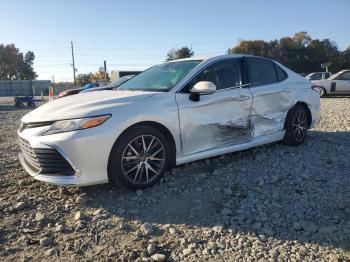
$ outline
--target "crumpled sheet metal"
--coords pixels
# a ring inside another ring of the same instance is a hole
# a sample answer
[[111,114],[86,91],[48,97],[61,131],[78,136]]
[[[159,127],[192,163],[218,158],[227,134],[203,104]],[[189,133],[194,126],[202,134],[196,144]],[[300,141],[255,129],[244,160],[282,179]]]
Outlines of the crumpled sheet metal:
[[[226,145],[235,144],[244,140],[250,139],[252,135],[252,131],[249,127],[251,126],[249,121],[250,115],[250,107],[251,101],[250,99],[239,101],[225,97],[221,97],[209,103],[194,104],[189,108],[181,112],[182,147],[184,155],[221,147]],[[216,119],[215,119],[211,116],[216,116]]]
[[286,114],[293,104],[293,97],[286,92],[277,92],[272,94],[257,96],[253,98],[253,103],[251,115],[251,121],[255,127],[254,133],[254,137],[264,135],[278,131],[283,129]]

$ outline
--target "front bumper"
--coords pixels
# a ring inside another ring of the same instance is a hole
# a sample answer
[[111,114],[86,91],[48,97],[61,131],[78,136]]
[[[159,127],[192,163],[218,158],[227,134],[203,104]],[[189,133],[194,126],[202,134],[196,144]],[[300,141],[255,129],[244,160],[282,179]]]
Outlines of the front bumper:
[[19,155],[20,162],[26,172],[38,180],[57,185],[68,186],[68,185],[83,186],[96,184],[107,183],[108,179],[107,169],[109,154],[114,141],[113,137],[108,129],[102,126],[95,128],[45,136],[40,136],[39,133],[46,127],[42,127],[26,129],[18,133],[19,139],[27,141],[29,148],[35,151],[55,150],[59,156],[63,158],[70,166],[72,172],[53,171],[47,172],[48,168],[43,168],[33,165],[32,159],[27,154],[23,149]]

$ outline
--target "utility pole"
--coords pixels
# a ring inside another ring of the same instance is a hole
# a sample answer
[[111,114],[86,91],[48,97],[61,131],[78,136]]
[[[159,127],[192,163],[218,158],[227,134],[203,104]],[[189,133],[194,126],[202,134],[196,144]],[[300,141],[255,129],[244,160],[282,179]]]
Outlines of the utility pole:
[[107,69],[106,62],[104,59],[104,74],[105,72],[104,76],[105,80],[105,85],[107,85]]
[[71,44],[72,60],[73,73],[74,81],[74,86],[76,86],[76,79],[75,74],[76,70],[75,68],[74,53],[73,43],[71,40]]

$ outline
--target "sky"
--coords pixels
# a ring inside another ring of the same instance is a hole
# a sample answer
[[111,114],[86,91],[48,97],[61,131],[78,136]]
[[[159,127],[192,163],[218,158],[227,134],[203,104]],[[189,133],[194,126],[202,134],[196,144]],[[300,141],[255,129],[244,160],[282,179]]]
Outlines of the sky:
[[39,79],[50,79],[54,76],[56,82],[73,80],[73,74],[70,42],[73,41],[77,74],[97,71],[103,64],[103,60],[107,61],[107,70],[142,70],[164,61],[167,53],[172,48],[178,48],[191,45],[196,56],[208,56],[224,54],[229,48],[238,44],[239,40],[272,40],[287,36],[291,36],[300,31],[307,31],[312,38],[328,38],[334,41],[340,50],[345,50],[350,44],[350,0],[272,0],[268,1],[254,0],[218,0],[214,1],[186,0],[175,0],[171,1],[157,0],[140,1],[134,0],[127,1],[91,0],[10,0],[12,1],[0,0],[1,5],[0,28],[0,43],[6,44],[13,43],[23,52],[30,50],[36,55],[34,67]]

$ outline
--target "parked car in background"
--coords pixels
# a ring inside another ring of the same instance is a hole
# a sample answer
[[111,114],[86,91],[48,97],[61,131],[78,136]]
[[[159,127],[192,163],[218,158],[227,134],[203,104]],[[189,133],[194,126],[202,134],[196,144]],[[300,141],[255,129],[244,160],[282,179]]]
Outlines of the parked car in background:
[[81,93],[96,91],[109,90],[116,89],[121,85],[133,77],[135,76],[133,75],[130,75],[122,77],[121,78],[105,86],[92,88],[86,89],[79,92]]
[[332,74],[329,72],[315,72],[311,73],[305,77],[307,79],[311,81],[316,80],[321,80],[329,78]]
[[89,84],[88,84],[80,88],[77,88],[63,91],[59,93],[58,98],[60,98],[72,95],[77,94],[84,90],[89,90],[87,89],[95,88],[99,86],[99,84],[95,83],[91,83]]
[[171,61],[153,67],[132,78],[115,90],[100,92],[90,92],[47,103],[25,115],[22,119],[18,134],[21,151],[20,160],[25,170],[36,179],[59,185],[89,185],[109,182],[120,183],[132,189],[149,187],[159,181],[169,167],[281,140],[288,145],[296,146],[302,144],[306,138],[308,129],[314,127],[320,119],[320,101],[318,90],[313,87],[311,82],[275,61],[259,57],[244,55],[223,55],[210,58],[194,58]]
[[350,70],[343,70],[331,76],[330,78],[322,80],[318,80],[310,81],[313,83],[317,86],[319,87],[321,97],[328,95],[343,95],[350,94]]

